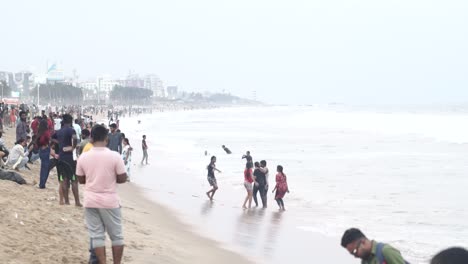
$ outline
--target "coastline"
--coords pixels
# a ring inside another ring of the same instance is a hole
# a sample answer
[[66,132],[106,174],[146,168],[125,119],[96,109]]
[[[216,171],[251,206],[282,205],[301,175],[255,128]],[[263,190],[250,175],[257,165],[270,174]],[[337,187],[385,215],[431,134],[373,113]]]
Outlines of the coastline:
[[[29,164],[31,170],[23,170],[19,172],[27,182],[24,186],[11,181],[0,180],[0,222],[0,243],[3,247],[0,251],[0,259],[6,263],[88,263],[88,254],[89,240],[82,208],[73,206],[74,202],[71,194],[71,205],[62,206],[58,204],[58,183],[55,169],[51,171],[47,184],[47,188],[43,190],[36,187],[39,178],[40,162],[36,160],[35,164]],[[240,255],[224,249],[214,241],[196,234],[178,220],[175,214],[168,209],[144,197],[143,190],[132,183],[120,184],[118,192],[121,198],[125,245],[123,263],[217,263],[221,260],[225,263],[252,263]],[[3,137],[8,147],[13,147],[14,129],[7,129]],[[108,259],[111,259],[110,243],[107,238]],[[80,185],[80,195],[82,200],[84,188]]]

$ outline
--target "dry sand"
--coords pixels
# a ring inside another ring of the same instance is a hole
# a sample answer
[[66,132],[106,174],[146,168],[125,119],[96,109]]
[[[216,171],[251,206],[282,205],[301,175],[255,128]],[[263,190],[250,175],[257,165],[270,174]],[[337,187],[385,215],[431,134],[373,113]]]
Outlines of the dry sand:
[[[47,184],[47,189],[41,190],[36,187],[39,180],[40,161],[36,161],[31,167],[32,171],[24,170],[20,172],[29,184],[19,185],[13,182],[0,180],[0,255],[1,263],[87,263],[88,255],[88,236],[83,214],[84,210],[73,205],[60,206],[58,202],[58,183],[55,169],[51,172]],[[221,248],[217,243],[190,232],[190,228],[182,224],[168,209],[149,201],[141,194],[141,189],[130,183],[119,185],[119,193],[121,197],[125,240],[124,263],[249,263],[246,259],[236,254]],[[9,147],[13,147],[14,128],[6,131],[3,137]],[[108,262],[111,257],[111,253],[108,249]],[[81,196],[84,189],[80,185]],[[108,248],[111,243],[107,240]],[[70,194],[72,204],[73,200]]]

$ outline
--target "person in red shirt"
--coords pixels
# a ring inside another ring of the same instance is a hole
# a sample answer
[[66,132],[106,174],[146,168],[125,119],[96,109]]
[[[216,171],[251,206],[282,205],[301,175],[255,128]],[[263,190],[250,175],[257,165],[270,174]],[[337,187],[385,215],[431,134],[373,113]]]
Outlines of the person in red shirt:
[[39,149],[39,156],[41,161],[40,178],[39,188],[44,190],[49,174],[50,152],[50,142],[51,136],[48,127],[48,123],[46,119],[42,119],[38,125],[37,140],[38,145]]
[[244,171],[244,187],[246,188],[247,194],[243,206],[244,209],[247,209],[246,205],[248,201],[248,208],[251,208],[251,204],[253,195],[253,174],[252,170],[253,166],[252,162],[247,162],[246,167],[246,168]]
[[33,132],[33,136],[38,134],[38,129],[40,120],[41,120],[40,116],[36,116],[32,122],[31,124],[31,128]]

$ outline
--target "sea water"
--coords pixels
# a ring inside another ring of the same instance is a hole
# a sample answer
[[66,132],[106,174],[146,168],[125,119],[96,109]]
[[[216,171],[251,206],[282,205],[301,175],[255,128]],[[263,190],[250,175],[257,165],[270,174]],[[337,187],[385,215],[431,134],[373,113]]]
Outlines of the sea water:
[[[468,230],[468,162],[466,155],[468,148],[468,112],[461,108],[412,108],[354,107],[335,105],[334,106],[274,107],[251,107],[171,112],[160,112],[127,120],[123,124],[134,148],[133,157],[132,180],[146,189],[150,197],[174,210],[182,220],[204,235],[219,241],[222,245],[252,258],[257,262],[280,263],[293,259],[295,263],[315,263],[323,262],[357,263],[339,246],[341,234],[349,227],[359,227],[368,237],[394,245],[412,263],[426,263],[431,256],[443,248],[456,245],[467,246]],[[276,166],[283,165],[291,193],[285,195],[286,212],[279,212],[272,193],[268,194],[269,207],[265,210],[257,208],[243,211],[242,206],[246,193],[242,184],[245,161],[240,158],[249,149],[255,161],[266,160],[270,171],[270,192],[274,185]],[[216,175],[220,187],[213,202],[209,202],[205,194],[210,188],[206,179],[206,168],[212,155],[217,156],[217,168],[223,172]],[[147,135],[150,166],[139,166],[141,155],[141,137]],[[233,152],[230,156],[221,149],[224,144]]]

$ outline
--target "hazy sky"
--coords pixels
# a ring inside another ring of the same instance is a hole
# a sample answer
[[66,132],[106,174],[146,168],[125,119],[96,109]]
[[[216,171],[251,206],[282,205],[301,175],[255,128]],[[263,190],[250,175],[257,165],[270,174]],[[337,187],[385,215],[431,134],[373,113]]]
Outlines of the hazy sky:
[[1,46],[0,70],[17,71],[25,69],[43,70],[48,60],[61,62],[68,74],[75,68],[81,77],[86,79],[102,74],[110,74],[116,77],[125,76],[130,69],[142,74],[157,73],[166,85],[178,85],[181,89],[191,91],[230,91],[235,94],[251,97],[253,90],[266,101],[277,103],[309,103],[342,102],[349,103],[468,102],[468,1],[394,0],[317,0],[301,1],[247,0],[127,1],[82,0],[78,1],[56,0],[7,0],[0,3]]

